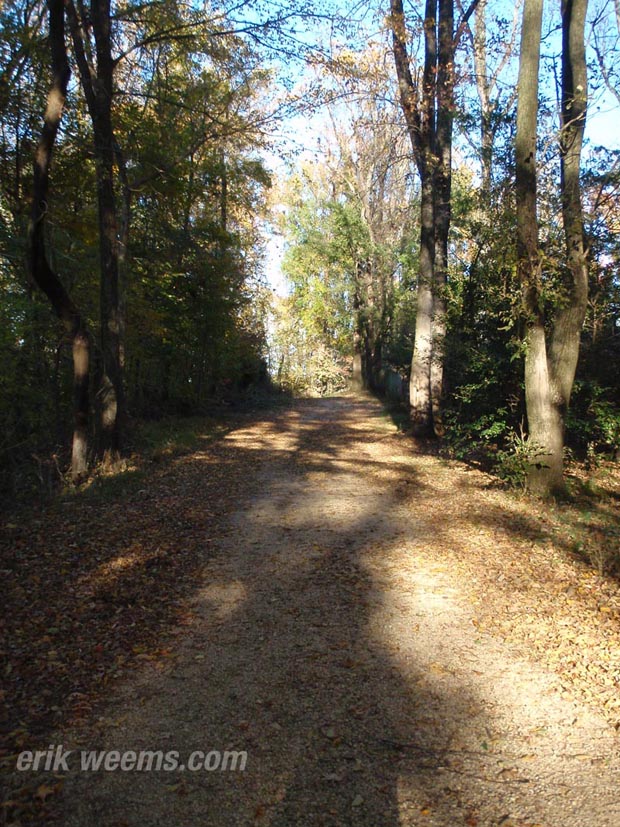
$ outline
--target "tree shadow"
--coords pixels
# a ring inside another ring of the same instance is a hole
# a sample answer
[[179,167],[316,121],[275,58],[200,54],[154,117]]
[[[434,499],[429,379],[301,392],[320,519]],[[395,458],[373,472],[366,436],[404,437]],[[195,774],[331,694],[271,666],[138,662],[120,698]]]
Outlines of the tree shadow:
[[[474,686],[443,670],[439,662],[455,608],[417,572],[414,551],[401,593],[391,586],[390,566],[399,565],[403,548],[433,542],[450,529],[436,520],[442,493],[418,473],[416,456],[380,449],[383,413],[365,400],[298,401],[294,407],[234,432],[202,452],[179,458],[157,472],[149,486],[112,508],[77,510],[46,533],[44,519],[27,554],[43,556],[47,582],[28,581],[36,587],[33,621],[48,639],[40,654],[56,654],[42,678],[54,684],[55,697],[69,696],[54,717],[38,716],[26,746],[45,747],[52,736],[89,749],[176,750],[184,762],[194,750],[247,750],[248,764],[245,772],[147,772],[73,773],[66,779],[63,824],[140,825],[385,825],[418,824],[430,815],[436,824],[461,824],[490,806],[497,821],[507,800],[534,811],[538,794],[522,777],[498,787],[496,758],[484,744],[497,724]],[[116,688],[108,705],[98,706],[98,726],[87,704],[84,713],[88,726],[76,733],[76,713],[85,699],[104,694],[108,683]],[[49,560],[55,539],[76,542],[79,533],[80,545]],[[408,504],[413,496],[423,499],[428,513],[411,520]],[[16,659],[22,682],[39,680]],[[130,665],[139,667],[120,682]]]
[[[484,507],[472,511],[468,517],[473,527],[493,527],[504,535],[508,534],[518,540],[547,545],[563,552],[567,558],[579,566],[584,564],[601,576],[607,577],[617,583],[620,579],[620,536],[616,501],[613,490],[609,489],[599,495],[558,502],[541,502],[526,495],[519,497],[508,491],[501,503],[485,503]],[[480,491],[494,488],[478,478],[467,484],[461,479],[458,484],[462,488],[471,487]],[[527,512],[523,506],[529,502],[533,505]]]
[[[361,452],[356,463],[354,446],[377,442],[376,422],[360,427],[360,420],[369,419],[368,405],[345,399],[336,403],[299,403],[299,420],[269,423],[270,438],[240,433],[231,441],[244,464],[253,450],[259,457],[256,482],[239,501],[226,535],[217,542],[192,602],[194,619],[191,635],[180,639],[176,662],[163,672],[148,664],[135,682],[128,684],[105,713],[106,733],[92,748],[177,750],[183,758],[195,750],[245,750],[249,761],[244,773],[113,773],[72,777],[67,786],[65,824],[164,824],[374,825],[417,824],[430,815],[438,825],[465,823],[492,801],[518,800],[526,810],[535,806],[537,794],[518,781],[497,793],[496,756],[488,756],[483,742],[495,725],[475,690],[442,671],[434,660],[442,649],[437,632],[450,627],[452,607],[418,584],[399,595],[386,587],[384,565],[405,543],[420,543],[420,524],[404,523],[393,475],[415,480],[415,463]],[[407,650],[401,618],[417,614],[422,624],[440,624],[431,637],[429,628],[415,630],[413,649]],[[193,472],[206,473],[200,458],[192,460]],[[433,597],[437,602],[429,612],[423,604]]]

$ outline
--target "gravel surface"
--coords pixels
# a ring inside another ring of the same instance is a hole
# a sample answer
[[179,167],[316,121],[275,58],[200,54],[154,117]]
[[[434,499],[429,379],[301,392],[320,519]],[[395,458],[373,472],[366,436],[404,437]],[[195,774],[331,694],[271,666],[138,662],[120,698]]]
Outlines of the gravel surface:
[[[173,631],[174,656],[163,664],[149,661],[114,691],[94,727],[58,738],[68,748],[176,751],[185,765],[193,751],[246,751],[246,770],[71,772],[65,782],[63,823],[70,827],[183,827],[232,825],[408,827],[412,825],[534,827],[618,827],[620,820],[618,734],[600,708],[572,695],[536,650],[531,658],[524,637],[509,642],[482,620],[507,607],[507,591],[483,589],[466,575],[485,566],[479,547],[469,547],[472,512],[484,514],[486,496],[480,477],[414,451],[410,440],[399,435],[377,402],[343,397],[327,400],[307,400],[271,419],[238,429],[224,438],[231,451],[260,452],[257,474],[239,482],[238,508],[210,548],[190,606],[191,624]],[[496,548],[506,555],[510,540],[505,537]]]

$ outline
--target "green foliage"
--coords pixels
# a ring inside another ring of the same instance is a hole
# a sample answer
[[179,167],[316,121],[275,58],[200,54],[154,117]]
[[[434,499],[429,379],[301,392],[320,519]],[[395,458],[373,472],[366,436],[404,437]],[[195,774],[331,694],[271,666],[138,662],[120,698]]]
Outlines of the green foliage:
[[[486,205],[471,199],[475,188],[469,175],[456,173],[453,206],[453,266],[447,291],[448,327],[446,342],[446,407],[447,439],[451,449],[462,458],[477,460],[519,489],[524,483],[531,448],[519,434],[526,417],[522,385],[523,361],[521,299],[515,274],[514,217],[508,170],[503,191],[497,177],[497,195]],[[617,181],[607,173],[614,160],[600,149],[593,156],[593,168],[585,175],[587,235],[590,240],[590,300],[577,376],[567,418],[567,441],[577,454],[593,465],[600,454],[618,455],[620,402],[617,365],[620,357],[618,283],[617,208]],[[561,227],[544,218],[559,213],[555,173],[551,164],[544,164],[539,202],[542,222],[543,270],[542,297],[549,318],[567,301],[562,264],[564,253]],[[553,147],[544,148],[548,156]]]
[[[284,186],[286,254],[283,267],[292,293],[273,308],[263,282],[261,226],[271,179],[261,159],[268,129],[264,102],[270,93],[271,75],[249,38],[233,34],[224,12],[214,16],[175,1],[115,6],[113,43],[127,49],[116,65],[112,116],[119,149],[115,182],[119,215],[128,214],[128,236],[122,259],[125,376],[129,416],[160,419],[207,409],[213,400],[229,399],[264,381],[267,357],[273,378],[295,393],[330,394],[345,388],[354,352],[363,360],[363,380],[377,388],[391,366],[404,376],[410,364],[415,316],[418,258],[417,193],[405,131],[395,115],[398,94],[378,43],[361,54],[344,51],[333,70],[321,66],[322,96],[333,96],[331,133],[323,137],[324,160],[303,165]],[[0,18],[0,488],[46,489],[64,467],[71,428],[71,359],[64,332],[42,296],[28,283],[25,269],[32,163],[50,78],[45,4],[6,0]],[[459,164],[453,174],[449,280],[446,288],[445,415],[448,442],[455,456],[484,462],[512,484],[522,486],[528,448],[518,433],[524,419],[521,296],[516,277],[511,93],[498,87],[488,118],[494,141],[488,191],[480,187],[478,149],[476,164]],[[601,453],[618,453],[620,436],[620,335],[618,152],[591,146],[583,179],[585,220],[590,262],[590,299],[577,382],[566,425],[571,448],[594,464]],[[93,363],[99,365],[99,230],[91,128],[73,64],[73,79],[53,161],[46,241],[50,260],[93,333]],[[550,316],[567,301],[557,181],[557,146],[546,137],[540,148],[539,212],[543,261],[541,301]],[[474,87],[469,87],[454,118],[477,141],[482,114]],[[488,52],[501,62],[508,23],[498,20]],[[540,121],[551,135],[556,112],[543,106]],[[463,142],[454,157],[464,158],[468,147]]]
[[[270,79],[247,42],[231,33],[224,17],[210,19],[184,5],[172,2],[116,8],[113,43],[131,45],[116,66],[112,117],[118,146],[116,190],[118,215],[128,220],[128,243],[121,256],[121,281],[126,317],[124,331],[125,380],[129,417],[196,412],[216,399],[263,381],[265,373],[267,303],[261,273],[260,221],[265,210],[264,198],[271,181],[258,153],[264,145],[263,97]],[[42,295],[28,283],[25,266],[33,158],[48,89],[49,68],[45,5],[10,0],[0,11],[0,295],[0,487],[26,491],[40,487],[41,458],[53,456],[56,477],[66,464],[72,424],[72,363],[64,331]],[[72,82],[53,159],[46,225],[48,258],[93,333],[92,365],[96,374],[99,362],[99,228],[91,126],[79,85]]]
[[517,310],[519,298],[514,269],[514,249],[508,240],[514,235],[514,217],[511,200],[498,198],[495,207],[480,203],[480,195],[468,171],[464,170],[455,174],[454,191],[453,248],[455,256],[446,293],[448,325],[445,347],[445,408],[446,438],[451,449],[459,458],[474,459],[489,468],[499,469],[502,476],[520,484],[520,453],[514,435],[518,430],[524,414],[522,388],[522,357]]
[[274,303],[272,322],[272,335],[270,345],[271,375],[282,389],[294,395],[324,396],[340,392],[347,386],[350,375],[350,367],[349,360],[333,346],[329,346],[324,338],[315,335],[299,322],[298,309],[293,298],[279,299]]
[[325,347],[343,356],[352,355],[351,323],[352,311],[352,292],[356,263],[366,243],[359,214],[348,205],[343,205],[314,194],[308,185],[312,171],[308,170],[306,181],[303,176],[290,181],[287,197],[292,203],[284,229],[289,243],[282,264],[282,269],[291,285],[294,312],[310,339],[322,340]]
[[297,346],[297,360],[302,352],[308,354],[318,373],[324,375],[329,361],[331,366],[329,379],[310,381],[309,388],[342,388],[347,372],[345,361],[350,364],[357,344],[364,380],[370,387],[379,385],[382,365],[386,363],[401,367],[410,361],[414,295],[411,289],[410,270],[415,257],[408,242],[411,229],[406,220],[401,226],[389,223],[389,206],[366,203],[370,196],[351,181],[354,172],[349,173],[347,150],[340,144],[342,168],[337,174],[342,176],[339,189],[334,180],[336,176],[327,165],[310,165],[288,181],[285,197],[289,205],[283,228],[288,244],[282,267],[291,285],[291,311],[304,333],[304,346]]
[[513,428],[513,417],[507,409],[501,407],[488,414],[483,415],[472,421],[461,422],[451,409],[446,414],[448,452],[451,456],[464,461],[472,461],[493,473],[510,487],[519,490],[526,490],[528,470],[537,453],[534,447],[527,439],[522,429],[517,433]]
[[302,176],[289,181],[287,197],[291,204],[284,229],[289,242],[281,268],[291,284],[291,298],[280,303],[276,311],[272,359],[277,366],[274,375],[281,386],[294,393],[320,395],[333,393],[343,389],[348,379],[347,363],[352,355],[352,292],[357,249],[364,239],[359,215],[348,206],[316,196],[308,185],[310,179]]
[[567,418],[567,430],[569,443],[587,454],[592,463],[596,453],[603,452],[616,457],[620,448],[620,407],[611,401],[612,390],[602,387],[595,381],[578,380],[575,384],[571,405]]
[[483,414],[475,419],[462,419],[455,410],[448,408],[445,413],[446,437],[450,452],[455,457],[459,459],[466,459],[474,457],[488,461],[493,459],[497,454],[499,445],[505,444],[511,432],[507,409],[499,408],[489,413]]
[[506,447],[497,451],[495,459],[494,467],[498,476],[512,488],[525,491],[527,486],[528,475],[534,459],[538,454],[536,448],[525,436],[522,432],[518,434],[513,431],[507,434],[505,440]]

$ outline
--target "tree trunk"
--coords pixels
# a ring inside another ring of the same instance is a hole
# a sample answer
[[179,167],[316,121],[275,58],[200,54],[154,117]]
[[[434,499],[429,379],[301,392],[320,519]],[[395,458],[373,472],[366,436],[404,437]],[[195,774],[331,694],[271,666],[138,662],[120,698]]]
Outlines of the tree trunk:
[[432,433],[431,371],[433,339],[434,265],[435,258],[433,176],[435,160],[435,98],[437,45],[436,38],[436,12],[437,0],[426,0],[424,24],[425,59],[421,90],[412,76],[407,49],[407,30],[402,0],[390,0],[391,13],[390,22],[393,50],[401,103],[421,184],[420,227],[420,246],[414,342],[410,374],[410,419],[413,433],[420,436]]
[[117,458],[121,445],[121,421],[123,413],[123,392],[121,358],[121,334],[123,326],[120,311],[119,273],[117,239],[117,219],[113,175],[113,139],[108,111],[98,121],[94,130],[97,177],[99,223],[101,280],[100,287],[100,300],[101,346],[103,358],[104,380],[99,392],[101,415],[100,447],[105,457],[112,462]]
[[361,278],[360,263],[356,262],[356,278],[353,296],[353,348],[352,379],[351,384],[353,389],[360,392],[364,387],[364,358],[362,306],[361,291]]
[[443,385],[444,343],[446,330],[445,311],[445,291],[448,279],[448,243],[451,220],[451,174],[454,98],[454,0],[439,0],[438,11],[437,92],[437,111],[435,149],[436,157],[433,192],[434,202],[434,235],[435,245],[432,332],[432,356],[430,370],[431,407],[434,434],[441,437],[444,432],[441,414],[441,401]]
[[[412,75],[406,46],[407,36],[402,0],[391,0],[391,26],[393,50],[402,106],[421,183],[421,214],[420,251],[414,344],[410,377],[410,415],[413,432],[418,435],[442,435],[441,405],[443,381],[445,325],[445,286],[447,281],[448,241],[451,218],[451,162],[454,98],[454,55],[456,44],[454,29],[454,0],[426,0],[424,23],[425,57],[421,91]],[[472,14],[476,3],[472,3],[466,17]]]
[[352,367],[352,373],[351,386],[353,390],[360,391],[363,389],[363,372],[362,363],[361,338],[357,332],[354,332],[354,349]]
[[[518,83],[518,98],[515,152],[516,160],[517,250],[519,276],[523,294],[524,310],[526,317],[525,391],[530,445],[532,454],[529,470],[529,487],[537,491],[557,483],[558,473],[557,440],[552,416],[551,393],[543,312],[540,306],[541,268],[538,241],[536,152],[540,47],[543,1],[539,0],[525,0],[523,15]],[[561,481],[561,461],[560,457],[559,476]]]
[[[122,339],[124,328],[120,287],[118,220],[114,181],[114,157],[120,150],[116,145],[112,125],[112,108],[114,63],[112,57],[110,0],[91,0],[89,21],[85,21],[77,12],[73,2],[67,1],[67,10],[81,82],[93,128],[94,150],[96,166],[100,252],[100,332],[103,367],[101,382],[98,392],[100,450],[106,460],[114,462],[120,452],[125,403],[123,383],[123,354]],[[91,29],[94,37],[94,51],[87,36]],[[84,11],[79,3],[80,15]]]
[[480,129],[481,191],[483,204],[487,203],[491,196],[493,160],[493,143],[492,106],[490,98],[490,86],[487,71],[487,38],[486,15],[488,0],[480,0],[477,7],[475,17],[475,27],[472,39],[474,68],[477,92],[480,105]]
[[416,319],[410,377],[410,416],[413,434],[421,436],[430,434],[432,426],[431,397],[430,381],[432,354],[433,293],[434,259],[435,255],[433,209],[433,186],[430,174],[425,174],[422,181],[421,194],[421,211],[420,254],[416,300]]
[[545,316],[542,308],[540,263],[536,211],[536,127],[542,0],[525,0],[519,82],[516,151],[518,242],[518,263],[523,291],[526,320],[526,338],[525,381],[529,437],[532,454],[528,472],[528,485],[532,492],[545,496],[564,492],[563,461],[565,419],[571,393],[579,353],[580,335],[587,306],[587,267],[583,241],[583,224],[579,177],[581,152],[585,120],[587,75],[584,44],[584,34],[587,0],[562,0],[562,105],[560,141],[562,210],[567,254],[567,295],[562,307],[557,310],[547,341]]
[[44,226],[48,208],[49,188],[49,175],[54,147],[65,103],[70,71],[64,40],[64,0],[47,0],[49,15],[49,35],[52,63],[52,83],[48,96],[43,127],[37,150],[34,168],[32,210],[29,228],[29,270],[33,279],[47,296],[56,314],[63,323],[72,345],[74,384],[74,431],[72,445],[71,473],[74,480],[78,480],[87,472],[88,446],[90,341],[85,323],[56,273],[50,267],[45,248]]
[[586,253],[584,246],[584,230],[581,198],[580,169],[587,103],[587,67],[585,53],[585,24],[588,0],[562,0],[562,104],[560,142],[562,211],[566,250],[567,288],[568,300],[558,312],[552,329],[549,353],[549,367],[553,395],[552,400],[557,427],[558,442],[561,436],[560,459],[563,453],[564,427],[579,355],[581,333],[587,309],[588,295],[588,273]]

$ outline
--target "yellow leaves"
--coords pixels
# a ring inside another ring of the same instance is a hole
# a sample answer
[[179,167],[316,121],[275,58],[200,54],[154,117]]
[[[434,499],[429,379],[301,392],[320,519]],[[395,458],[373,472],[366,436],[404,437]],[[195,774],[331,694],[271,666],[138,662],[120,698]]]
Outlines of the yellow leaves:
[[49,785],[44,783],[38,786],[35,797],[41,801],[45,801],[51,796],[55,795],[61,790],[63,786],[63,782],[59,781],[57,784]]
[[24,823],[47,823],[48,808],[51,800],[63,790],[64,781],[60,780],[55,783],[29,783],[22,787],[13,790],[0,805],[0,820],[5,823],[18,825]]
[[165,790],[170,793],[175,793],[180,796],[186,795],[188,792],[188,788],[186,782],[183,780],[171,784],[165,785]]
[[349,49],[344,48],[338,52],[337,58],[337,62],[343,66],[350,66],[351,68],[355,68],[358,65],[359,57],[358,53],[353,51]]
[[450,670],[448,669],[442,664],[438,662],[432,662],[428,668],[431,673],[436,675],[443,676],[450,674]]

